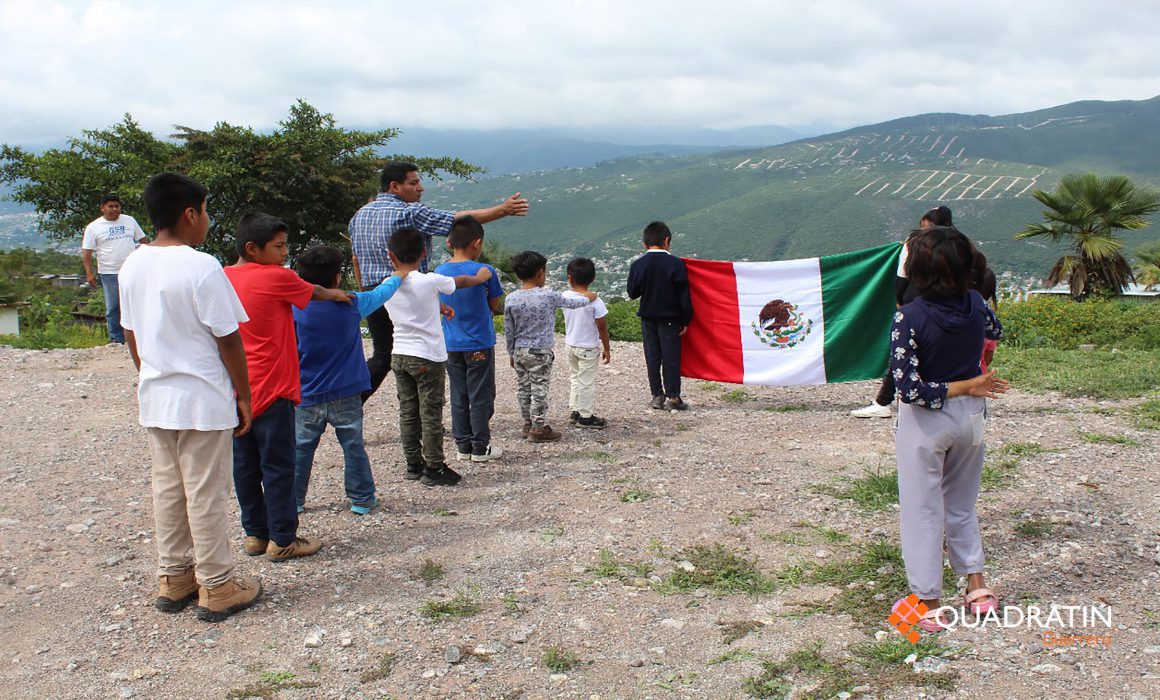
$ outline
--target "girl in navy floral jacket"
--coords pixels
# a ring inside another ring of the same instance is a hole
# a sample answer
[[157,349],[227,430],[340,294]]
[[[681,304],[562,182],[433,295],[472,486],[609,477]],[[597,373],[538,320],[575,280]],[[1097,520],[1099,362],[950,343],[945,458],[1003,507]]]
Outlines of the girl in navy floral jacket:
[[984,400],[1007,391],[1007,382],[980,368],[984,337],[999,340],[1002,326],[979,294],[968,287],[973,270],[984,270],[987,261],[963,234],[951,227],[935,227],[916,235],[911,243],[907,271],[920,296],[897,311],[891,333],[890,367],[900,399],[896,438],[899,484],[901,545],[911,591],[930,609],[918,625],[929,632],[942,630],[937,613],[942,585],[944,535],[953,570],[968,579],[963,605],[978,616],[998,607],[997,595],[985,587],[982,573],[984,561],[976,507],[984,458]]

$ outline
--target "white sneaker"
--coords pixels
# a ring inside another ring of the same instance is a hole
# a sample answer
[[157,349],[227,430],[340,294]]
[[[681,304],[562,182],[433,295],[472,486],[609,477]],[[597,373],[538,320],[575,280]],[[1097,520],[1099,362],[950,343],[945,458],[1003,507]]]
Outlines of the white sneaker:
[[456,461],[472,461],[472,452],[456,452]]
[[850,415],[860,418],[888,418],[892,417],[892,410],[890,405],[883,406],[875,402],[868,406],[850,411]]
[[483,454],[472,454],[470,458],[472,462],[484,462],[499,459],[502,457],[503,451],[501,448],[489,445],[485,453]]

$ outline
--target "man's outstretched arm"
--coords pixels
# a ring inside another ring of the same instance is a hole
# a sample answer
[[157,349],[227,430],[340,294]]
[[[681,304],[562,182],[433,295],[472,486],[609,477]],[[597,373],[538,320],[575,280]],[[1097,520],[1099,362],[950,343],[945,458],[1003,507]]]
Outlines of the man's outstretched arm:
[[482,224],[486,224],[508,216],[526,216],[530,206],[527,200],[521,197],[521,193],[516,193],[496,206],[483,209],[457,211],[454,218],[471,215]]

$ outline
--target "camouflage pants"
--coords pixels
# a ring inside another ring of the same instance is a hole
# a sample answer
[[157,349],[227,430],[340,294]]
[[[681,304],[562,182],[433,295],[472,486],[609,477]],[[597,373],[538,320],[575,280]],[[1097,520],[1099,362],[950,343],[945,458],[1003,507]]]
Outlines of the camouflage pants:
[[443,438],[444,430],[442,422],[446,371],[444,362],[437,362],[413,356],[395,354],[391,359],[391,368],[395,373],[399,406],[399,438],[408,467],[425,465],[432,469],[441,469],[444,462]]
[[551,349],[516,348],[513,360],[517,379],[517,396],[521,413],[525,422],[530,422],[535,429],[545,426],[547,413],[547,404],[554,354]]

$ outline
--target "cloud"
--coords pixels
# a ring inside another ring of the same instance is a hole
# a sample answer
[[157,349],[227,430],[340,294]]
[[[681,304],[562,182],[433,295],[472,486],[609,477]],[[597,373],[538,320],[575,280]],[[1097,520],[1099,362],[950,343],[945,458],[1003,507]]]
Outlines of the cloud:
[[927,111],[1011,113],[1083,99],[1141,99],[1160,94],[1160,55],[1152,49],[1152,29],[1160,24],[1160,7],[1128,0],[938,3],[903,0],[810,2],[723,0],[714,3],[662,0],[480,3],[440,0],[411,5],[381,0],[328,4],[300,1],[156,3],[139,0],[0,0],[0,142],[53,139],[113,123],[129,111],[146,127],[165,133],[174,123],[206,128],[221,120],[268,129],[299,96],[347,124],[474,128],[625,125],[726,126],[823,122],[847,127]]

